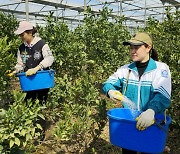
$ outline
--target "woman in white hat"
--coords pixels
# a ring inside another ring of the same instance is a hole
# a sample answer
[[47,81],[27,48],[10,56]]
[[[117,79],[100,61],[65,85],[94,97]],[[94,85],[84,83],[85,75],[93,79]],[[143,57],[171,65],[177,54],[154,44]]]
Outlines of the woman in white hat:
[[[124,95],[132,101],[137,110],[142,111],[140,115],[137,120],[136,128],[142,131],[146,129],[154,123],[154,117],[156,113],[164,113],[165,109],[169,107],[170,103],[171,93],[171,76],[169,68],[167,64],[158,61],[157,52],[153,49],[153,45],[151,37],[147,33],[143,32],[139,32],[133,37],[129,40],[122,43],[125,45],[129,45],[130,49],[130,55],[133,62],[120,67],[115,73],[111,75],[103,85],[103,92],[110,98],[115,101],[122,101],[122,94]],[[126,149],[122,149],[123,154],[135,154],[138,152]],[[130,104],[123,103],[123,108],[131,108]]]
[[[23,42],[19,47],[17,55],[17,63],[15,67],[15,71],[12,71],[14,72],[10,74],[10,76],[17,73],[21,72],[25,72],[26,76],[30,76],[36,74],[38,70],[45,69],[45,70],[50,68],[49,67],[53,64],[54,58],[52,54],[52,52],[46,42],[39,37],[35,36],[35,34],[37,31],[35,27],[29,22],[25,21],[21,21],[18,28],[15,32],[16,35],[19,35]],[[31,99],[35,100],[37,98],[41,101],[43,101],[47,99],[47,94],[49,90],[50,89],[42,89],[44,90],[29,91],[26,96],[26,100],[31,98]]]

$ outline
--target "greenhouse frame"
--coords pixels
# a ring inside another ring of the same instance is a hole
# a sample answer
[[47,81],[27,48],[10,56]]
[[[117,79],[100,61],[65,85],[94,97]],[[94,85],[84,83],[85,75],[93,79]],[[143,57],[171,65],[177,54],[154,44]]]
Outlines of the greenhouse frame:
[[45,17],[51,12],[53,18],[65,21],[72,27],[76,27],[78,25],[83,23],[83,19],[86,14],[87,7],[90,7],[92,11],[97,15],[103,7],[107,7],[112,10],[112,16],[123,16],[126,20],[125,25],[130,28],[135,28],[138,26],[143,27],[146,25],[146,21],[149,17],[153,17],[159,21],[163,21],[165,17],[164,16],[166,8],[170,8],[170,12],[174,12],[179,9],[180,5],[180,0],[153,0],[149,1],[145,0],[141,1],[135,0],[76,0],[78,1],[70,0],[0,0],[0,11],[13,14],[19,21],[24,20],[28,20],[33,23],[45,24],[44,16]]

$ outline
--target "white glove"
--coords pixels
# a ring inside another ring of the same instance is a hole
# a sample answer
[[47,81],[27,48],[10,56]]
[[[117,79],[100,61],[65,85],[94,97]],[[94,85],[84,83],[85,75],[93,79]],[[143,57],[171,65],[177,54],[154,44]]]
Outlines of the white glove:
[[154,110],[150,109],[146,110],[146,111],[141,113],[139,117],[136,118],[137,122],[136,128],[140,130],[143,130],[150,126],[154,123],[154,117],[155,113]]
[[27,75],[25,76],[30,76],[36,74],[37,72],[41,67],[39,65],[34,68],[30,69],[27,70],[25,74]]
[[116,90],[109,90],[108,93],[109,96],[112,100],[117,101],[122,101],[123,97],[122,93]]

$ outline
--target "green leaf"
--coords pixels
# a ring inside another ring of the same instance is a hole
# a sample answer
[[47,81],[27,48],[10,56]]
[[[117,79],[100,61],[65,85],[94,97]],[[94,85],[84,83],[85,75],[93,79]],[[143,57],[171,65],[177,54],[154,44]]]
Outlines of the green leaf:
[[17,138],[15,138],[15,144],[19,146],[20,146],[20,140]]
[[37,115],[44,120],[45,120],[45,119],[44,115],[40,114]]
[[30,134],[26,134],[26,141],[29,141],[27,140],[32,139],[32,136]]
[[33,128],[31,128],[31,133],[33,137],[35,133],[35,127]]
[[30,115],[34,115],[34,114],[30,109],[29,111]]
[[15,137],[13,132],[12,134],[11,132],[10,136],[14,138]]
[[4,136],[3,134],[3,139],[5,139],[5,140],[9,138],[10,135],[5,134]]
[[40,136],[40,132],[38,132],[34,134],[37,136]]
[[40,124],[36,124],[37,128],[40,128],[38,129],[43,130],[42,126]]
[[23,142],[23,146],[24,148],[27,144],[27,142]]
[[12,140],[10,140],[10,144],[9,145],[11,149],[12,147],[13,146],[15,142]]
[[33,122],[31,121],[33,120],[27,120],[25,123],[25,125],[27,125]]
[[0,110],[0,117],[3,117],[5,115],[6,111],[7,110],[1,109]]
[[25,136],[26,132],[26,130],[24,129],[22,129],[20,134],[21,136]]
[[14,133],[18,134],[22,134],[19,132],[21,131],[16,129],[15,128]]

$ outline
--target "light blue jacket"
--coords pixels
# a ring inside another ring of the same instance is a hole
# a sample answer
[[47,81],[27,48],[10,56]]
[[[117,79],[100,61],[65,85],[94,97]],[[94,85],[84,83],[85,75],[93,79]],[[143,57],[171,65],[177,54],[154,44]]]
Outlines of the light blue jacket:
[[[144,111],[148,109],[152,109],[157,113],[162,113],[165,109],[169,107],[170,103],[171,91],[171,76],[169,68],[166,64],[161,62],[155,61],[151,58],[146,69],[141,77],[142,78],[139,78],[138,71],[135,62],[131,63],[132,64],[127,64],[119,68],[115,73],[111,75],[108,79],[103,85],[103,91],[109,98],[108,93],[108,91],[112,89],[115,90],[119,90],[123,93],[124,93],[124,89],[127,81],[128,75],[130,72],[129,76],[127,88],[125,94],[125,96],[131,100],[134,103],[138,110]],[[128,108],[128,106],[124,105],[125,108]]]

